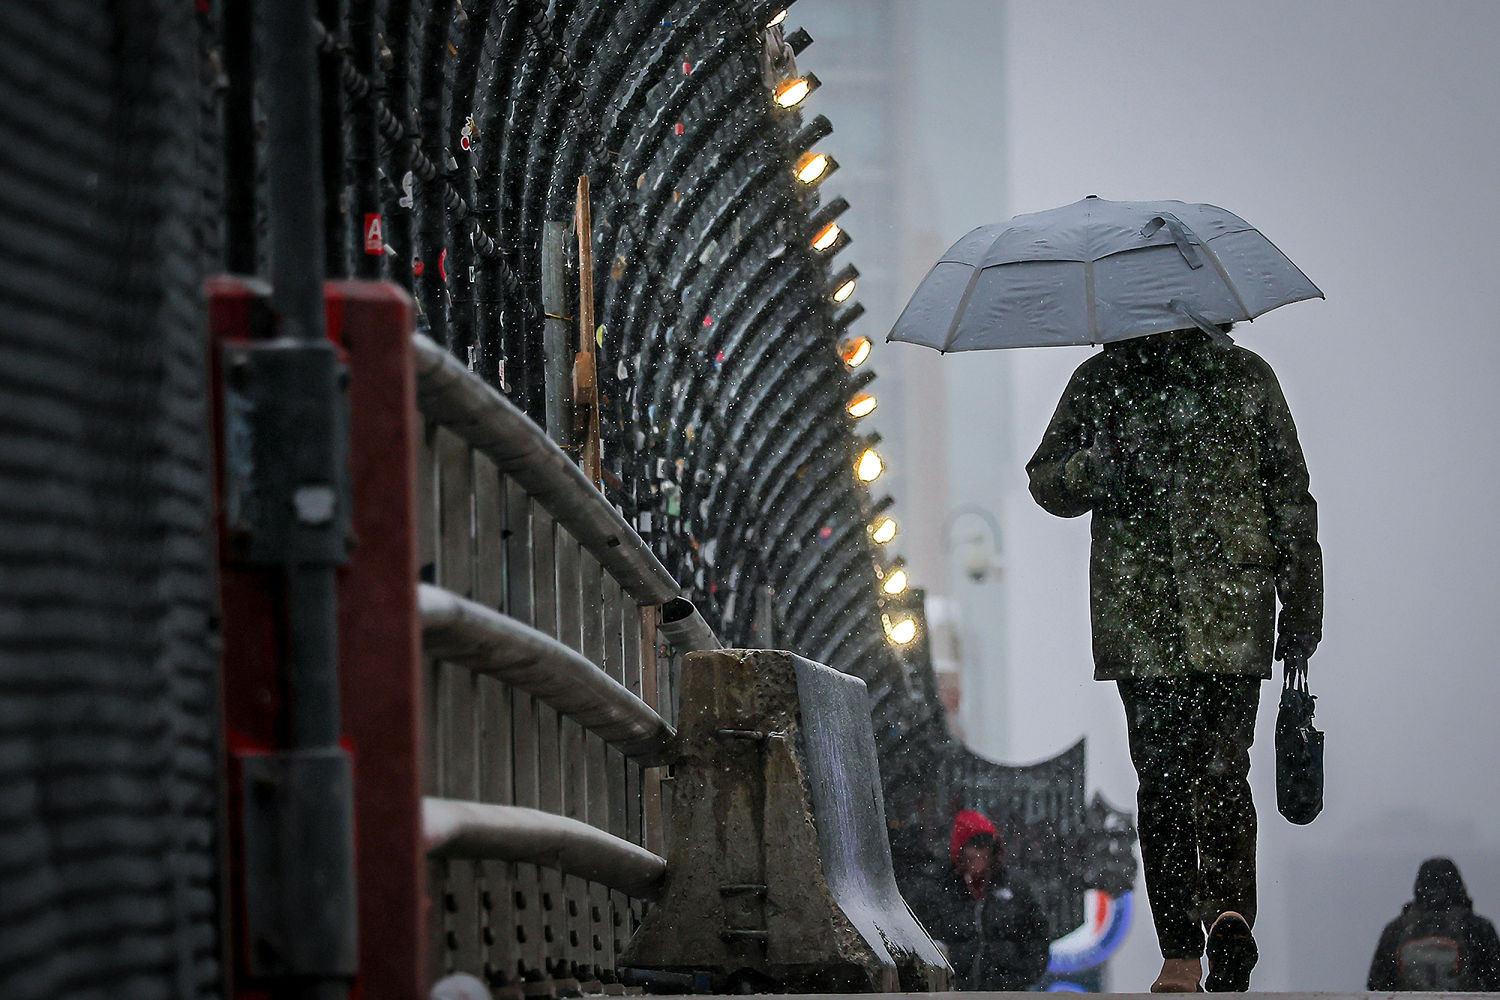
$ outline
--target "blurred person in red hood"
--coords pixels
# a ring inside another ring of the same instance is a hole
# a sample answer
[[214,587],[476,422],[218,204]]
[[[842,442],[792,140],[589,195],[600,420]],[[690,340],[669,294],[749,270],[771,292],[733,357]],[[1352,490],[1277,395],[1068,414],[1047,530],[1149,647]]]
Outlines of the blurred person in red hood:
[[956,814],[950,841],[951,879],[927,900],[917,914],[933,938],[943,944],[955,973],[954,989],[970,991],[1026,991],[1046,972],[1050,943],[1047,921],[1032,891],[1005,868],[1003,842],[990,820],[978,811],[966,810]]

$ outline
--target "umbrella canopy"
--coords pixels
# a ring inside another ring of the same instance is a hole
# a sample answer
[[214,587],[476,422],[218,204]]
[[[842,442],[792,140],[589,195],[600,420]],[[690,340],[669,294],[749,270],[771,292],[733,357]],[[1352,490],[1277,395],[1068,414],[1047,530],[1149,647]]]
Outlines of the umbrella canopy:
[[918,344],[945,352],[1022,347],[1099,344],[1196,325],[1203,326],[1252,319],[1276,307],[1324,294],[1258,230],[1237,216],[1216,206],[1175,201],[1117,202],[1091,196],[1073,204],[977,228],[954,244],[923,279],[887,339]]

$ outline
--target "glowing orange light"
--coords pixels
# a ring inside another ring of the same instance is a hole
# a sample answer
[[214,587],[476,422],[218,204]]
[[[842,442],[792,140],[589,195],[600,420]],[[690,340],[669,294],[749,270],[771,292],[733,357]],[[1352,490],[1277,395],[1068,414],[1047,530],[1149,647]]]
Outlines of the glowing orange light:
[[828,168],[831,161],[826,154],[819,152],[808,152],[800,156],[794,168],[797,178],[804,183],[811,184],[821,178]]
[[835,244],[842,231],[837,222],[830,222],[825,227],[812,241],[813,248],[819,251],[825,251]]
[[872,349],[871,341],[865,337],[860,336],[848,338],[840,346],[840,352],[843,362],[850,368],[857,367],[867,359]]

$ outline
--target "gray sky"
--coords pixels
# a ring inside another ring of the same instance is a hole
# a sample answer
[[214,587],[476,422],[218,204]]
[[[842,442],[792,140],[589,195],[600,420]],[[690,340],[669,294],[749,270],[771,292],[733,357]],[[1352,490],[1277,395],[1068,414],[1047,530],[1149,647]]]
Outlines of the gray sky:
[[[914,0],[901,6],[911,37],[909,120],[938,250],[973,226],[1095,195],[1118,199],[1175,198],[1221,204],[1257,225],[1320,285],[1329,299],[1287,306],[1236,332],[1278,371],[1300,431],[1320,509],[1328,593],[1324,643],[1311,663],[1320,723],[1328,734],[1328,807],[1313,827],[1293,828],[1275,813],[1270,728],[1276,685],[1266,685],[1253,773],[1262,819],[1261,989],[1359,988],[1380,926],[1408,895],[1417,860],[1429,853],[1453,853],[1481,910],[1500,918],[1500,815],[1493,773],[1500,756],[1499,528],[1495,515],[1500,435],[1499,283],[1493,276],[1492,234],[1500,232],[1500,60],[1500,3],[1094,2]],[[949,458],[992,455],[1006,542],[1007,673],[995,751],[1013,761],[1048,756],[1086,732],[1093,783],[1120,805],[1133,808],[1134,785],[1114,686],[1091,681],[1087,607],[1087,519],[1055,520],[1030,502],[1023,468],[1071,371],[1089,352],[1070,348],[944,359],[950,416],[982,385],[1008,386],[999,429],[988,420],[950,428]],[[1145,913],[1116,967],[1116,989],[1142,990],[1155,970],[1154,939]],[[891,344],[876,360],[884,371],[905,363],[918,348]],[[912,255],[931,256],[931,245],[906,233]]]

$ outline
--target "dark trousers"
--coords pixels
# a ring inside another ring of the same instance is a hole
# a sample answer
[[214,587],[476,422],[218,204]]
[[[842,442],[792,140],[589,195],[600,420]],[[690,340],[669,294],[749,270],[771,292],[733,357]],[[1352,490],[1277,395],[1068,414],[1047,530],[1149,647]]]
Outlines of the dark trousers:
[[1129,679],[1117,682],[1125,710],[1131,758],[1138,776],[1137,821],[1147,891],[1162,954],[1166,958],[1197,958],[1204,953],[1204,927],[1225,910],[1239,911],[1253,926],[1256,907],[1255,847],[1257,824],[1248,775],[1261,682],[1254,677],[1191,675],[1178,678]]

